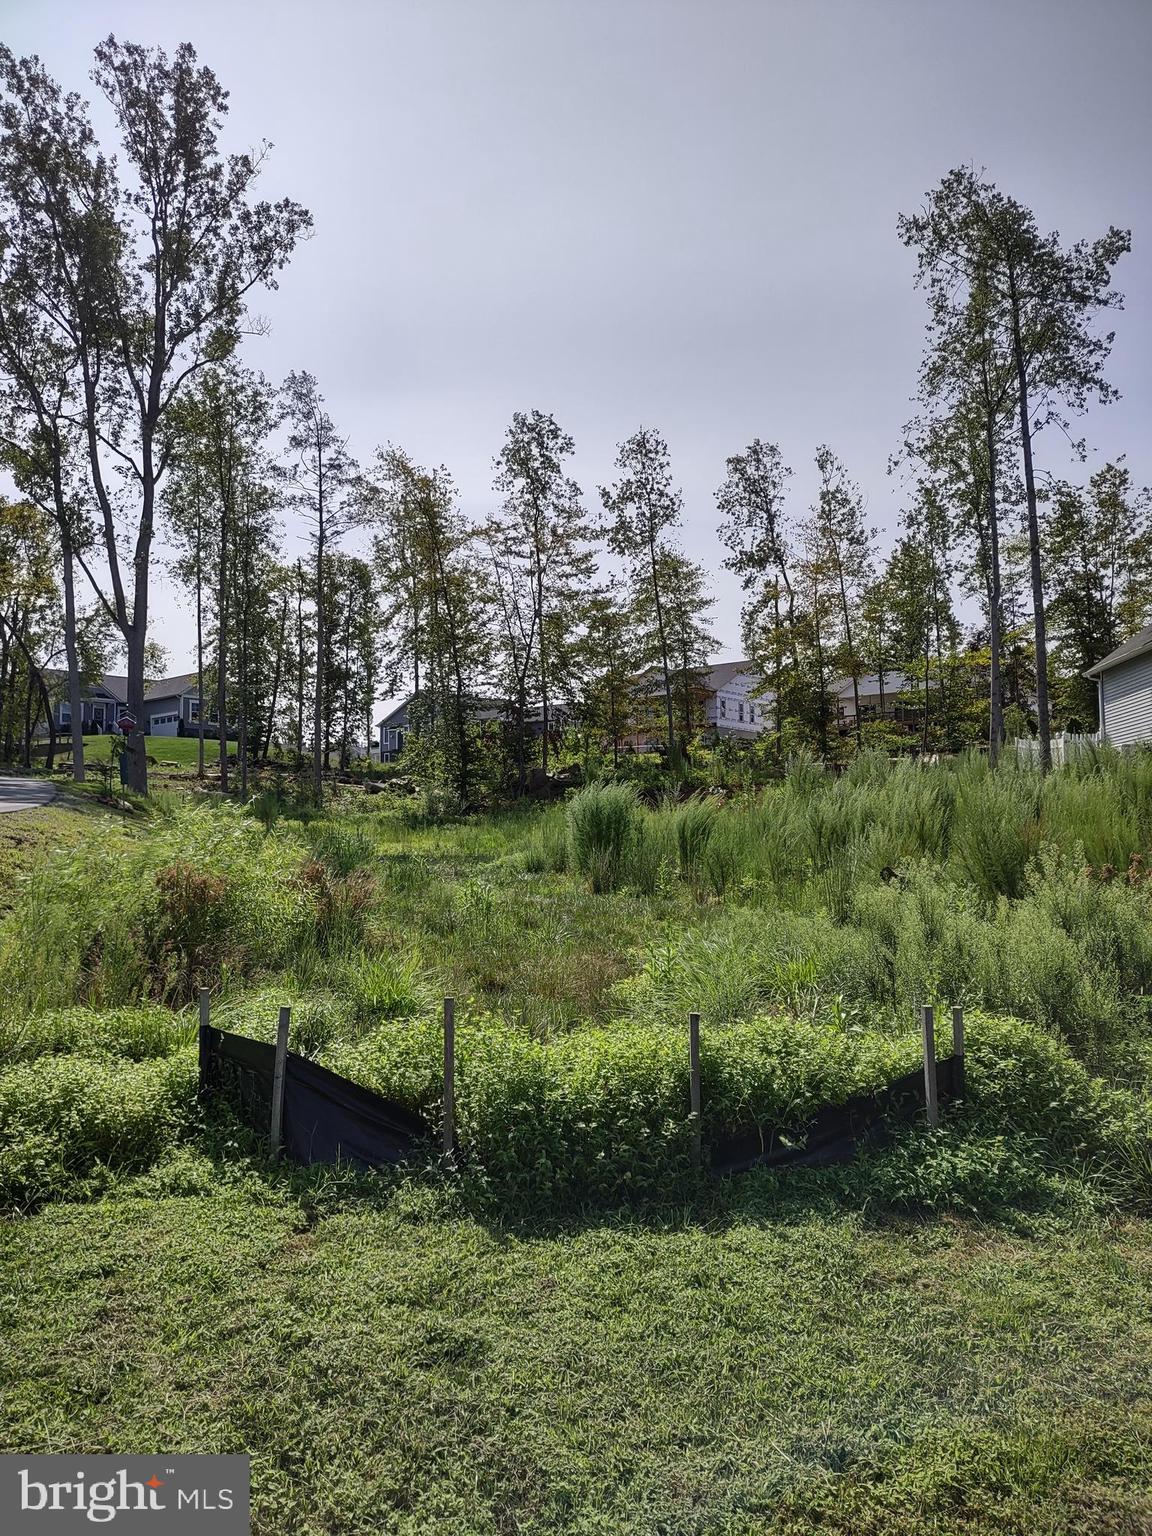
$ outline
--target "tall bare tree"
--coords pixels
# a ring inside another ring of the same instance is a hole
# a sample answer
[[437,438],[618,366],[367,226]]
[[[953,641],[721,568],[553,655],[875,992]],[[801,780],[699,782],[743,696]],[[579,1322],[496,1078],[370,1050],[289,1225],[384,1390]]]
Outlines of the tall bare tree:
[[101,581],[84,552],[76,556],[122,636],[127,655],[129,708],[139,724],[128,740],[127,780],[138,791],[148,787],[142,731],[151,567],[158,491],[171,453],[169,414],[183,387],[203,367],[232,353],[246,324],[245,303],[255,288],[270,287],[312,221],[304,208],[286,199],[274,204],[250,198],[267,149],[227,156],[217,147],[228,95],[188,43],[169,54],[110,37],[96,48],[93,80],[110,104],[121,143],[116,161],[100,151],[81,97],[63,92],[36,57],[21,59],[0,48],[0,163],[4,168],[4,224],[17,231],[41,310],[78,370],[76,420],[86,448],[88,475],[102,531],[108,582]]
[[785,506],[787,485],[792,473],[776,444],[754,439],[743,453],[727,458],[727,477],[715,495],[722,520],[718,535],[729,552],[723,564],[738,574],[746,596],[741,620],[748,650],[765,650],[751,639],[767,630],[767,649],[771,657],[770,677],[775,711],[776,749],[780,744],[784,687],[783,673],[786,653],[796,665],[795,624],[796,601],[791,570],[792,558]]
[[297,508],[308,526],[313,558],[312,572],[315,627],[315,665],[312,746],[312,790],[318,805],[323,798],[323,776],[326,765],[326,723],[329,637],[326,619],[325,561],[349,526],[354,511],[351,492],[357,474],[356,465],[348,451],[347,439],[339,434],[327,411],[315,377],[306,372],[290,373],[283,387],[284,406],[289,425],[286,461],[280,474],[289,491],[288,502]]
[[899,219],[900,237],[917,252],[921,275],[951,282],[967,304],[979,306],[999,360],[1009,360],[1015,388],[1015,410],[1023,475],[1035,638],[1037,715],[1042,767],[1051,767],[1049,690],[1043,555],[1033,450],[1036,431],[1054,422],[1066,427],[1067,414],[1083,412],[1092,396],[1105,403],[1117,397],[1103,373],[1115,334],[1095,328],[1099,311],[1122,306],[1122,295],[1111,287],[1113,267],[1131,245],[1129,232],[1112,227],[1100,239],[1064,246],[1058,233],[1041,234],[1032,212],[967,166],[951,171],[929,196],[921,213]]
[[641,428],[618,447],[616,462],[619,477],[613,486],[599,489],[608,520],[606,534],[609,550],[627,560],[632,570],[634,590],[653,628],[656,656],[661,671],[669,761],[676,759],[677,737],[673,691],[671,643],[666,613],[667,593],[661,578],[667,569],[663,559],[673,548],[670,536],[681,520],[682,496],[672,481],[668,446],[654,429]]
[[488,535],[497,563],[514,583],[513,569],[522,566],[529,594],[527,664],[530,669],[534,660],[541,701],[542,770],[548,772],[550,740],[550,698],[555,685],[558,660],[563,656],[579,621],[580,604],[594,577],[593,530],[582,505],[580,487],[565,471],[564,465],[575,449],[572,437],[560,428],[552,415],[534,410],[515,413],[496,461],[495,489],[505,496],[501,512],[491,522]]

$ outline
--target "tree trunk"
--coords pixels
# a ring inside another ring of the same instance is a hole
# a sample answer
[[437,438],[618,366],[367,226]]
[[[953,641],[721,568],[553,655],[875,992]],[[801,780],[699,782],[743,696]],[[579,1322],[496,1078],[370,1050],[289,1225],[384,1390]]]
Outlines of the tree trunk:
[[829,706],[821,631],[821,623],[823,616],[820,609],[819,590],[815,578],[813,584],[813,637],[817,671],[817,682],[819,694],[818,707],[818,738],[822,756],[826,761],[830,755],[830,745],[828,729],[829,719]]
[[250,587],[246,584],[241,610],[239,677],[238,761],[241,798],[247,799],[249,780],[248,744],[249,724],[249,706],[248,606]]
[[304,749],[305,667],[305,632],[303,618],[303,571],[298,563],[296,570],[297,585],[296,592],[297,683],[297,708],[295,740],[297,770],[302,772]]
[[1001,665],[1002,635],[1002,604],[996,478],[997,467],[993,418],[989,415],[986,419],[988,468],[989,566],[989,629],[990,651],[989,704],[989,761],[994,768],[998,763],[1004,736],[1003,703]]
[[33,671],[28,666],[26,681],[24,707],[24,726],[22,756],[22,764],[27,769],[31,769],[32,759],[32,746],[33,716],[32,707],[34,692]]
[[862,724],[860,716],[860,703],[858,669],[854,647],[849,605],[840,554],[837,548],[836,557],[836,564],[843,622],[852,682],[855,722],[855,735],[858,752],[862,746]]
[[1021,437],[1027,508],[1031,584],[1034,616],[1037,715],[1041,771],[1047,773],[1052,767],[1046,629],[1041,545],[1033,464],[1028,381],[1020,328],[1019,304],[1014,275],[1010,272],[1014,358],[1016,366]]
[[[65,534],[62,538],[62,567],[64,606],[64,633],[72,747],[72,777],[75,782],[85,782],[83,719],[83,704],[77,643],[74,568],[70,538]],[[49,721],[54,731],[54,719],[49,711]]]
[[42,708],[44,708],[49,738],[45,763],[46,771],[50,772],[54,769],[57,746],[57,733],[52,706],[46,683],[42,673],[36,672]]
[[14,723],[15,683],[13,659],[10,641],[6,630],[0,647],[0,676],[3,680],[3,696],[2,713],[4,730],[3,751],[3,759],[9,762],[13,759],[14,745]]
[[773,755],[776,762],[780,761],[782,749],[782,670],[783,652],[781,642],[780,618],[779,583],[774,581],[772,594],[773,608],[773,657],[774,673],[773,680],[775,715],[775,738]]
[[145,717],[145,626],[134,621],[130,627],[126,636],[128,675],[128,710],[136,722],[135,728],[125,735],[125,786],[140,794],[147,794],[147,740],[144,733]]
[[663,679],[668,749],[667,765],[670,769],[678,763],[675,735],[675,720],[665,627],[659,585],[655,545],[651,540],[649,546],[654,604],[656,615]]
[[197,658],[197,729],[198,741],[197,764],[198,778],[202,780],[205,774],[205,728],[204,663],[203,623],[203,559],[202,514],[199,490],[199,480],[197,480],[196,563],[196,636]]
[[265,762],[269,759],[277,709],[279,705],[279,696],[284,667],[289,604],[289,594],[285,592],[281,611],[279,631],[272,685],[268,710],[267,726],[262,747],[262,757]]
[[546,776],[549,768],[549,734],[548,683],[545,628],[543,604],[543,576],[540,550],[538,546],[535,552],[535,585],[541,693],[541,737],[542,771]]
[[228,643],[231,612],[228,583],[228,564],[229,522],[227,509],[230,493],[222,488],[217,603],[217,669],[216,692],[219,780],[221,792],[227,794],[229,787],[228,745],[227,727]]
[[322,802],[326,728],[324,705],[325,687],[325,639],[323,573],[325,534],[322,502],[318,526],[316,576],[316,665],[312,776],[314,800],[318,806]]

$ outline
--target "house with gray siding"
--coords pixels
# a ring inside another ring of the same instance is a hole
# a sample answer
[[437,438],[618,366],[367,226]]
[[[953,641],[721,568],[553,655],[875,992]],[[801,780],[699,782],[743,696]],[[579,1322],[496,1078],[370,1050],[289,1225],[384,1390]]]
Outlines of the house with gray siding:
[[[84,686],[81,691],[81,722],[86,733],[105,734],[115,729],[117,721],[127,710],[127,677],[105,673],[101,678]],[[57,699],[54,710],[57,735],[64,736],[70,732],[72,725],[70,702],[66,695]],[[66,674],[57,671],[46,675],[53,679],[53,690],[66,688]],[[39,727],[40,734],[47,735],[47,726],[43,724]]]
[[[381,763],[394,762],[400,757],[409,728],[409,714],[413,699],[409,697],[398,704],[376,723],[377,743],[375,750]],[[512,724],[515,718],[510,706],[491,700],[475,699],[468,711],[468,721],[482,730],[495,730]],[[548,709],[549,739],[560,737],[570,724],[571,714],[565,705],[553,702]],[[543,709],[538,703],[527,707],[523,722],[525,734],[532,739],[542,737],[544,728]]]
[[[160,680],[150,685],[144,695],[145,717],[142,726],[146,734],[158,736],[197,735],[199,719],[199,695],[196,672],[191,672]],[[211,713],[210,703],[206,697],[206,715]]]
[[1086,672],[1085,676],[1096,681],[1098,692],[1099,738],[1117,748],[1152,741],[1152,624],[1131,637]]
[[[199,716],[199,701],[196,672],[155,681],[145,691],[144,719],[140,723],[144,734],[160,736],[196,735]],[[119,719],[128,712],[128,686],[126,676],[107,674],[82,688],[82,721],[86,731],[105,735],[115,730]],[[54,708],[57,735],[66,736],[71,728],[71,710],[67,696],[58,696]],[[63,672],[54,672],[53,676],[57,688],[62,691],[66,685]],[[212,720],[211,706],[206,698],[206,716]],[[47,735],[47,726],[41,725],[39,733]]]
[[388,763],[395,761],[401,753],[408,728],[408,712],[409,700],[405,699],[377,722],[379,762]]

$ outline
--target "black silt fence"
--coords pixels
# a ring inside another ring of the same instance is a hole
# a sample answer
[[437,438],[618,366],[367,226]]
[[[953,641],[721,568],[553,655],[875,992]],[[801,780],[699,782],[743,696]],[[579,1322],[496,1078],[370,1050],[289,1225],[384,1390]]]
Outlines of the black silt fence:
[[200,1025],[200,1094],[203,1102],[224,1101],[259,1135],[272,1134],[273,1147],[305,1164],[348,1162],[367,1168],[404,1161],[430,1131],[422,1119],[409,1110],[294,1053],[285,1052],[283,1106],[280,1127],[272,1127],[273,1092],[276,1064],[276,1046]]
[[[429,1136],[430,1127],[414,1112],[287,1050],[290,1010],[282,1008],[276,1047],[210,1027],[207,992],[201,992],[200,1095],[203,1102],[224,1101],[258,1134],[267,1134],[274,1157],[282,1152],[302,1163],[351,1162],[366,1168],[404,1161]],[[938,1060],[935,1053],[935,1007],[922,1008],[924,1065],[866,1093],[816,1109],[803,1128],[788,1130],[765,1124],[716,1129],[703,1144],[707,1106],[702,1103],[699,1014],[689,1016],[689,1109],[695,1163],[723,1176],[759,1167],[819,1166],[848,1162],[863,1148],[891,1138],[898,1126],[926,1116],[929,1126],[938,1126],[940,1106],[965,1096],[964,1016],[962,1007],[952,1009],[953,1055]],[[444,1084],[442,1130],[445,1167],[456,1167],[455,1110],[455,1001],[444,999]]]
[[[924,1070],[918,1068],[868,1093],[853,1096],[841,1104],[821,1106],[801,1131],[788,1133],[764,1124],[720,1133],[711,1141],[709,1163],[713,1173],[732,1174],[758,1167],[817,1167],[849,1162],[865,1145],[877,1145],[890,1138],[896,1127],[922,1118],[925,1110]],[[944,1104],[962,1095],[963,1057],[953,1056],[935,1063],[938,1101]]]

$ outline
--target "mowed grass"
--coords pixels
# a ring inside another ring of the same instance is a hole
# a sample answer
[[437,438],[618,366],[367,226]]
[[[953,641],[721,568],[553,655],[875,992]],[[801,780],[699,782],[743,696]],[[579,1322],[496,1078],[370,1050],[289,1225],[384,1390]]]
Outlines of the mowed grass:
[[785,1202],[756,1175],[740,1182],[707,1221],[674,1212],[539,1231],[490,1228],[458,1210],[443,1191],[412,1185],[326,1212],[262,1183],[223,1189],[208,1167],[185,1166],[185,1196],[144,1181],[137,1196],[92,1206],[58,1205],[3,1230],[4,1447],[16,1451],[249,1451],[253,1456],[254,1530],[261,1535],[532,1536],[537,1533],[703,1536],[835,1532],[840,1536],[1140,1534],[1152,1530],[1152,1251],[1147,1224],[989,1228],[939,1221],[878,1227],[818,1196]]
[[[182,768],[196,768],[198,761],[198,740],[195,736],[177,737],[148,736],[146,740],[147,755],[157,763],[170,762]],[[91,764],[108,763],[113,744],[120,739],[111,733],[85,736],[85,762]],[[71,743],[69,738],[59,738],[57,748],[56,761],[57,771],[64,764],[70,773],[71,756]],[[218,742],[206,737],[205,744],[206,765],[210,770],[218,761]],[[47,747],[41,742],[36,749],[37,756],[43,759]],[[235,743],[230,743],[230,751],[235,753]]]

